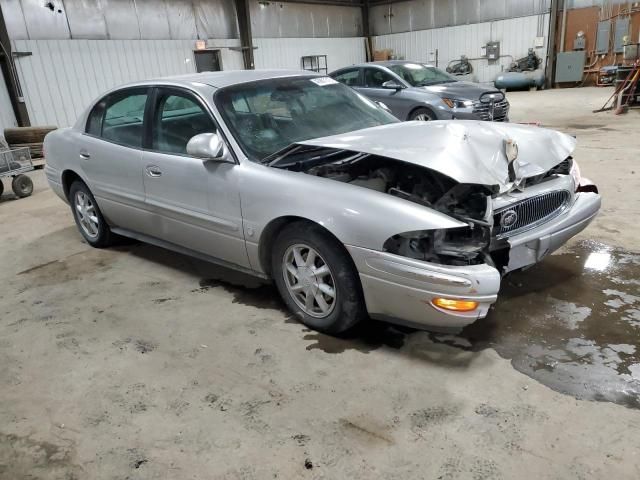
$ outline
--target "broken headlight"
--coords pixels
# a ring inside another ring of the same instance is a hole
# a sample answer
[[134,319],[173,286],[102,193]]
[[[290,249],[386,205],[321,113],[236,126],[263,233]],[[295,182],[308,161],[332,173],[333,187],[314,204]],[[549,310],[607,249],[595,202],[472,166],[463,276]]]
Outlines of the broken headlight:
[[570,172],[569,172],[574,182],[575,190],[576,191],[577,191],[580,185],[581,179],[581,174],[579,166],[577,162],[578,161],[573,160],[571,165]]
[[488,248],[490,241],[490,229],[477,226],[468,226],[455,228],[406,232],[390,237],[383,245],[384,251],[405,257],[435,263],[450,265],[471,265],[483,263],[485,258],[485,252]]

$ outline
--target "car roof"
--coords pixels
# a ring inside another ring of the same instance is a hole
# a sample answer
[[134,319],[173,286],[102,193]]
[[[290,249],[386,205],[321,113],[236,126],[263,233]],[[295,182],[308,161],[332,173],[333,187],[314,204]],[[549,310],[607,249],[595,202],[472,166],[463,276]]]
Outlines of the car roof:
[[417,61],[401,60],[387,60],[385,61],[380,61],[368,62],[356,64],[338,69],[337,71],[345,70],[351,68],[358,68],[372,66],[388,67],[394,65],[417,64],[425,65],[430,67],[434,66],[426,62]]
[[321,75],[315,72],[297,70],[273,69],[266,70],[235,70],[211,72],[193,73],[182,75],[163,77],[135,83],[126,86],[157,84],[180,85],[193,88],[194,84],[207,85],[216,88],[221,88],[233,85],[251,82],[259,80],[297,76],[304,77],[304,76],[313,77]]

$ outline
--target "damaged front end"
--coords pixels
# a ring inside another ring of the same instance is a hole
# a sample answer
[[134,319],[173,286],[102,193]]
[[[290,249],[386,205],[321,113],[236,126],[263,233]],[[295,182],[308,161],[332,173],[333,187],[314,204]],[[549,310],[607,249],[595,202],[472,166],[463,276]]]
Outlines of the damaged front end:
[[[376,191],[417,204],[446,215],[458,221],[458,227],[400,232],[388,238],[382,246],[382,251],[408,258],[448,266],[468,266],[485,264],[495,268],[502,274],[534,263],[551,251],[534,238],[534,247],[519,248],[512,254],[514,236],[521,238],[528,232],[549,222],[572,206],[576,192],[593,192],[596,187],[582,185],[577,165],[570,156],[560,160],[546,171],[530,164],[517,165],[514,161],[518,155],[517,145],[505,140],[503,154],[506,160],[505,183],[490,185],[459,182],[441,172],[424,166],[370,153],[358,152],[333,147],[301,144],[292,146],[278,153],[269,165],[329,179]],[[527,171],[530,175],[525,177],[521,171]]]
[[489,252],[493,223],[491,197],[499,191],[497,187],[459,183],[443,174],[426,168],[381,156],[324,147],[297,145],[279,153],[272,165],[370,189],[412,202],[443,213],[467,225],[465,227],[405,232],[390,237],[383,245],[383,251],[418,260],[447,265],[474,265],[492,262]]

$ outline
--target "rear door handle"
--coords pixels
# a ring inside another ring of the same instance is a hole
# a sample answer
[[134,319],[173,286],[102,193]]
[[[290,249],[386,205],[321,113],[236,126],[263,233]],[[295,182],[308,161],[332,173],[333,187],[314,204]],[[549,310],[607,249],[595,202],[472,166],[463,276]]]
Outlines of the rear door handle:
[[79,154],[80,158],[86,160],[90,159],[91,157],[89,153],[85,150],[81,150]]
[[151,177],[158,177],[162,175],[162,172],[158,166],[154,165],[147,165],[146,168],[147,175]]

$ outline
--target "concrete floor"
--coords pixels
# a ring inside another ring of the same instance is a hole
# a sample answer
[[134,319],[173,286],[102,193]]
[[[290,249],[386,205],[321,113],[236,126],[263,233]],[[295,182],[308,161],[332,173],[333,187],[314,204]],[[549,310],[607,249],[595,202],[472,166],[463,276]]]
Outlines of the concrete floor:
[[33,197],[15,201],[6,193],[0,206],[0,281],[0,479],[105,479],[199,478],[214,479],[320,478],[563,479],[640,478],[640,229],[636,223],[640,215],[640,117],[637,112],[617,117],[609,113],[591,114],[611,94],[608,88],[509,93],[513,121],[537,121],[578,135],[577,155],[584,175],[598,182],[605,203],[594,224],[562,250],[534,268],[505,279],[503,295],[488,318],[455,335],[429,334],[372,322],[345,339],[334,339],[308,330],[288,317],[273,289],[231,272],[150,246],[135,243],[107,250],[93,250],[80,240],[67,207],[48,191],[41,172],[33,174],[37,188]]

